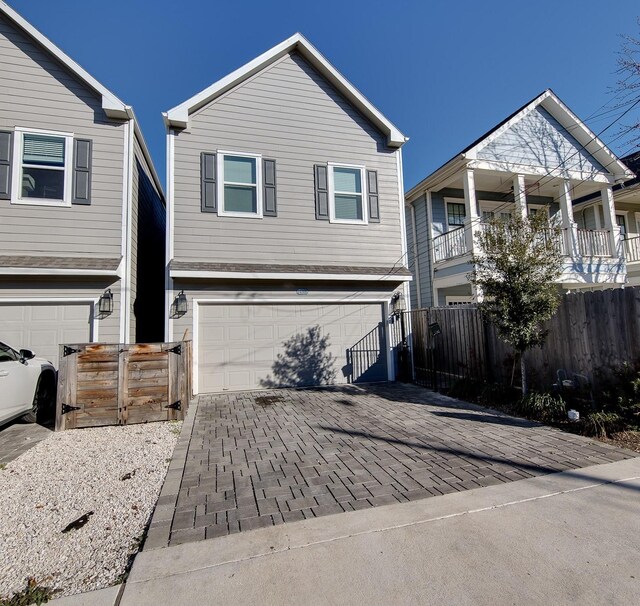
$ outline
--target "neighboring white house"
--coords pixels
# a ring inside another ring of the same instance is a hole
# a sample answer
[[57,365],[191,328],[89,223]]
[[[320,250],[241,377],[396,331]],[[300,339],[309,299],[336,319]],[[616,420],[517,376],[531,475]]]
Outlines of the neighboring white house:
[[[162,309],[155,314],[151,306],[163,297],[164,206],[163,193],[133,111],[6,4],[0,0],[0,340],[19,348],[29,348],[57,364],[59,344],[97,341],[124,342],[162,338]],[[158,254],[138,255],[139,247]]]
[[[626,262],[627,278],[626,284],[632,286],[640,286],[640,179],[637,176],[613,187],[613,192],[616,222],[623,242],[623,250]],[[601,197],[596,194],[575,201],[574,211],[578,225],[585,229],[600,229],[604,223],[603,207]],[[636,151],[620,160],[636,174],[640,173],[640,152]]]
[[405,137],[300,34],[296,34],[163,115],[168,129],[168,206],[166,339],[194,338],[194,391],[243,390],[270,386],[393,380],[394,372],[387,319],[392,306],[404,300],[405,285],[411,278],[406,262],[401,150]]
[[[471,259],[478,246],[475,234],[482,229],[483,219],[496,216],[506,218],[516,213],[548,212],[562,230],[557,242],[565,256],[563,272],[559,281],[563,289],[606,287],[625,284],[627,273],[623,246],[613,198],[613,186],[634,177],[633,173],[590,131],[551,90],[546,90],[423,180],[406,194],[407,231],[410,266],[416,278],[411,287],[411,305],[415,307],[464,303],[474,301],[474,293],[468,277],[472,268]],[[598,195],[603,211],[599,223],[584,223],[582,210],[574,209],[574,200],[591,194]]]

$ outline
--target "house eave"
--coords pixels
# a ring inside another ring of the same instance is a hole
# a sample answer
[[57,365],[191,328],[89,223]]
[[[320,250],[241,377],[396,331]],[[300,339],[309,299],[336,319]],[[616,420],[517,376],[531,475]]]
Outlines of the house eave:
[[190,115],[195,111],[244,81],[285,55],[296,50],[358,109],[364,116],[386,135],[388,147],[399,148],[409,139],[392,123],[358,90],[300,33],[297,33],[216,82],[199,93],[163,114],[166,125],[170,128],[183,129],[188,128]]
[[177,270],[171,269],[170,277],[176,279],[205,279],[222,280],[226,279],[243,280],[269,280],[328,281],[366,281],[407,282],[413,279],[411,275],[391,274],[344,274],[336,273],[316,274],[301,272],[233,272],[189,270]]
[[108,117],[116,119],[128,119],[127,105],[99,82],[85,70],[12,8],[2,0],[0,0],[0,12],[35,41],[39,45],[51,54],[71,72],[88,86],[101,96],[102,107]]

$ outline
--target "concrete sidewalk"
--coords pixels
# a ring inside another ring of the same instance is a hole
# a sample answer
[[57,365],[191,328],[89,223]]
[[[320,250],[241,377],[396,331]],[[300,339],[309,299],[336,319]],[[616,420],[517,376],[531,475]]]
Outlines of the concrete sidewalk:
[[313,519],[172,547],[141,552],[137,557],[120,602],[122,606],[177,604],[484,604],[640,604],[640,457],[614,463],[554,474],[407,503]]

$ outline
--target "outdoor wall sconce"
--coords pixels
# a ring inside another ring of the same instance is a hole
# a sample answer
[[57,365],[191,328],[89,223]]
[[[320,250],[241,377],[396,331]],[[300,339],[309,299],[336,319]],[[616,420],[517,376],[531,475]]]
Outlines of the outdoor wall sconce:
[[184,316],[187,312],[188,308],[187,297],[182,289],[176,297],[173,304],[174,311],[174,315],[177,317]]
[[398,312],[402,311],[403,307],[402,303],[403,295],[401,292],[395,292],[391,299],[391,304],[393,312]]
[[108,315],[113,312],[113,295],[110,289],[107,289],[102,295],[99,299],[98,304],[98,309],[99,315],[103,317]]

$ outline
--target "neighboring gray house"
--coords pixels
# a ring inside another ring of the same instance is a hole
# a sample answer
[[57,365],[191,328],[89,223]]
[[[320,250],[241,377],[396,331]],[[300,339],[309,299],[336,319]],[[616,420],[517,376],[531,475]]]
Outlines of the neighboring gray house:
[[[553,222],[562,229],[558,242],[565,257],[564,269],[559,281],[563,290],[610,287],[624,284],[626,279],[625,258],[613,200],[613,186],[635,176],[571,111],[551,90],[547,90],[461,152],[406,193],[407,234],[410,264],[416,278],[411,287],[411,303],[413,307],[469,303],[476,298],[467,275],[472,271],[471,257],[477,250],[477,234],[488,217],[508,217],[515,213],[549,212]],[[603,209],[599,222],[589,220],[589,211],[574,207],[573,201],[589,194],[597,195]]]
[[[162,339],[161,301],[163,297],[165,212],[162,190],[131,107],[124,104],[5,3],[0,1],[0,339],[17,347],[29,348],[57,363],[59,343],[102,341],[124,342]],[[99,313],[100,300],[104,311]]]
[[288,385],[388,380],[394,377],[388,322],[389,310],[403,302],[404,285],[411,279],[406,263],[401,151],[405,137],[300,34],[295,35],[163,115],[168,129],[167,339],[193,338],[194,344],[194,388],[197,393]]

